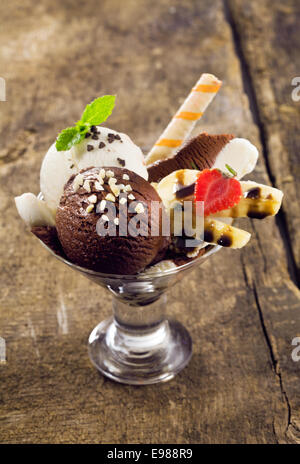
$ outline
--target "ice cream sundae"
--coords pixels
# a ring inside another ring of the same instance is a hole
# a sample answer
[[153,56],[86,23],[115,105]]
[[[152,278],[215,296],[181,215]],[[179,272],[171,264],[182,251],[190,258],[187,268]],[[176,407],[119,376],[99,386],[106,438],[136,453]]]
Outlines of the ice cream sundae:
[[[45,155],[40,172],[40,196],[26,193],[16,198],[16,205],[20,215],[34,234],[55,252],[81,267],[108,274],[132,275],[149,271],[153,265],[157,269],[165,269],[196,258],[213,245],[235,248],[242,248],[250,239],[249,233],[232,225],[232,218],[243,217],[262,219],[276,214],[280,207],[283,195],[280,190],[250,181],[241,181],[242,177],[254,170],[259,152],[249,141],[230,134],[216,135],[201,133],[189,140],[190,133],[221,86],[221,81],[211,74],[203,74],[150,152],[146,157],[127,135],[105,127],[101,125],[111,113],[115,102],[115,97],[107,95],[97,99],[87,106],[81,118],[73,127],[63,130]],[[181,234],[175,233],[174,217],[180,208],[183,212],[180,221],[184,224],[186,215],[185,206],[188,201],[191,205],[190,212],[194,224],[198,214],[197,203],[202,203],[203,227],[202,235],[195,230],[188,235],[197,242],[193,247],[186,245],[186,231]]]

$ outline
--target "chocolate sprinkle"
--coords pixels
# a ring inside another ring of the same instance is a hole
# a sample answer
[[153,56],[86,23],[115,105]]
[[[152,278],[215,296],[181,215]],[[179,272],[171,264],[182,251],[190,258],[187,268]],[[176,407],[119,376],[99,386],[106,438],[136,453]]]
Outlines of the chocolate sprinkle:
[[105,147],[106,146],[104,142],[101,141],[99,145],[100,150],[101,149]]
[[91,134],[92,133],[88,132],[85,134],[85,138],[87,138],[91,136]]
[[120,158],[117,158],[117,160],[122,167],[126,166],[125,165],[125,160]]
[[109,133],[107,139],[108,137],[108,142],[110,143],[114,142],[115,138],[115,135],[113,133]]
[[95,132],[92,137],[92,139],[97,140],[100,138],[98,136]]
[[88,149],[86,150],[91,151],[94,149],[93,145],[89,145],[88,143],[87,148]]
[[90,131],[94,133],[97,132],[97,128],[94,124],[93,126],[91,126],[90,130],[92,130]]

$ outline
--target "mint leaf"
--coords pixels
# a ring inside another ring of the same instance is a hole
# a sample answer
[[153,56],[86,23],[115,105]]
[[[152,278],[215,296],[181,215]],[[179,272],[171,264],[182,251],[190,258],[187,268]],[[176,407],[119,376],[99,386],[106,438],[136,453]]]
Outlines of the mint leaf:
[[70,127],[62,131],[57,138],[56,145],[57,151],[64,151],[68,150],[85,138],[86,133],[90,130],[91,126],[98,125],[105,121],[111,114],[115,104],[115,96],[111,95],[106,95],[96,99],[91,103],[87,105],[82,115],[82,118],[76,123],[74,127]]
[[79,132],[76,126],[64,129],[57,138],[56,145],[57,152],[58,151],[64,151],[68,150],[74,145],[78,144],[85,136],[84,132]]
[[106,95],[96,99],[91,103],[87,105],[78,124],[83,124],[87,123],[90,125],[98,125],[105,121],[111,114],[115,104],[115,96],[111,95]]

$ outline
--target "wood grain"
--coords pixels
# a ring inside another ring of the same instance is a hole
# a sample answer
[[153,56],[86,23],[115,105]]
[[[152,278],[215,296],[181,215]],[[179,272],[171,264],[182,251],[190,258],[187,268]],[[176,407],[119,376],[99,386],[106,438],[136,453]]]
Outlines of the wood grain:
[[291,259],[295,268],[295,279],[300,286],[300,205],[298,200],[300,193],[300,159],[299,155],[300,147],[299,131],[300,127],[300,103],[292,97],[296,86],[291,84],[295,77],[299,76],[300,59],[299,54],[300,41],[299,32],[300,4],[295,0],[289,0],[283,3],[266,0],[260,2],[257,8],[257,2],[248,2],[244,0],[229,0],[229,9],[233,26],[245,66],[245,77],[249,86],[253,93],[253,108],[260,131],[270,179],[274,185],[283,190],[285,195],[282,212],[279,218],[283,231],[286,236],[287,246],[291,246]]
[[[300,443],[299,386],[300,363],[291,361],[292,339],[300,334],[299,291],[290,277],[286,249],[278,225],[272,218],[262,222],[244,221],[240,224],[252,233],[251,244],[241,251],[222,250],[170,291],[168,311],[186,325],[194,340],[194,355],[188,367],[169,383],[139,388],[116,384],[101,377],[88,361],[86,344],[89,333],[96,324],[110,314],[110,296],[102,289],[51,258],[23,226],[14,207],[13,197],[25,191],[38,192],[39,166],[44,153],[60,129],[74,123],[87,102],[100,94],[118,92],[118,104],[108,126],[126,132],[147,151],[202,71],[212,72],[224,80],[224,86],[198,128],[213,133],[227,132],[248,138],[262,151],[260,127],[255,123],[243,85],[240,58],[236,52],[231,25],[225,14],[222,2],[174,1],[151,2],[147,0],[122,2],[114,0],[99,2],[88,0],[79,11],[76,0],[65,2],[49,0],[34,6],[32,0],[12,1],[6,6],[0,38],[4,46],[1,59],[1,69],[5,69],[8,91],[7,102],[1,104],[1,134],[3,142],[0,171],[0,207],[1,211],[0,252],[1,257],[0,336],[5,338],[7,346],[7,363],[0,365],[0,442],[8,443]],[[271,183],[262,155],[253,179]]]

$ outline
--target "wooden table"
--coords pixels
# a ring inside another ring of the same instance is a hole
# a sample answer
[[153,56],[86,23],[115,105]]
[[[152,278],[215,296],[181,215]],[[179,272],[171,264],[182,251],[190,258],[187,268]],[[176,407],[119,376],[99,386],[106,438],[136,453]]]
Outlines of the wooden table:
[[[1,13],[1,74],[7,84],[7,102],[1,102],[0,200],[1,216],[0,248],[1,258],[0,335],[6,342],[6,363],[0,364],[0,441],[6,443],[263,443],[300,443],[300,361],[292,360],[293,339],[300,336],[300,295],[297,285],[300,279],[300,225],[299,102],[292,100],[292,78],[299,75],[299,1],[233,0],[212,2],[178,0],[154,2],[150,0],[58,1],[10,0]],[[224,80],[223,88],[196,129],[214,133],[227,132],[250,139],[260,149],[260,161],[252,178],[284,189],[285,197],[281,215],[261,222],[245,220],[242,225],[253,234],[250,244],[241,251],[223,250],[169,292],[169,311],[188,327],[194,342],[194,354],[188,367],[169,383],[144,387],[123,386],[104,379],[92,366],[87,355],[86,342],[91,329],[110,313],[110,295],[49,256],[22,224],[14,206],[14,196],[26,191],[39,192],[38,178],[41,158],[60,130],[77,120],[86,103],[104,93],[117,93],[119,101],[108,125],[128,134],[147,152],[202,71],[212,72]]]

